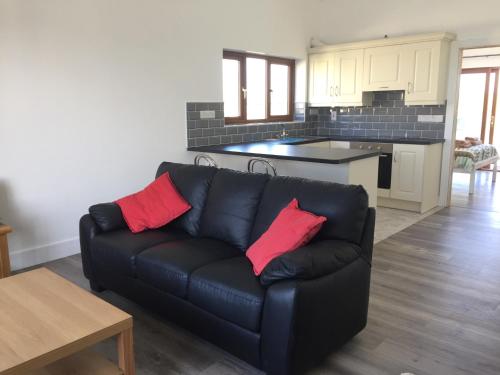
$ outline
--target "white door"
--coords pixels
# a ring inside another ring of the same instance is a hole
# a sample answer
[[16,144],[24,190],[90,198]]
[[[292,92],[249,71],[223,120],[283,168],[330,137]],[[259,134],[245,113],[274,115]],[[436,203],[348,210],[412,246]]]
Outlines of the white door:
[[309,55],[309,102],[313,105],[328,105],[332,104],[334,95],[333,78],[333,59],[332,54],[325,53],[323,54],[313,54]]
[[363,91],[377,91],[400,90],[405,90],[408,82],[408,69],[405,69],[404,49],[403,46],[395,45],[396,46],[375,47],[365,49],[364,63],[363,86]]
[[335,103],[342,105],[362,105],[362,101],[363,95],[362,90],[363,62],[364,50],[360,49],[361,50],[355,50],[335,53],[333,57],[334,65],[334,87]]
[[438,94],[440,59],[440,48],[441,44],[438,40],[433,42],[425,42],[408,45],[407,50],[407,54],[409,74],[409,78],[406,90],[407,90],[405,101],[410,104],[413,102],[439,102]]
[[391,183],[390,198],[412,201],[421,202],[422,198],[424,155],[425,146],[419,145],[394,144]]

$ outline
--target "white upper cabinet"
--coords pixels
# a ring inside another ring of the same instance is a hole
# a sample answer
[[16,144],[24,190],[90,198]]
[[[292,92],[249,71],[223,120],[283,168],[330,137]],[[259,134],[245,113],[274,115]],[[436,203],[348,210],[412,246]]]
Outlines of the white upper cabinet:
[[405,89],[407,82],[407,66],[405,66],[405,49],[399,44],[394,46],[376,47],[365,49],[364,69],[363,80],[363,91],[377,91],[400,90]]
[[446,91],[448,52],[448,48],[440,41],[427,42],[411,44],[406,47],[407,64],[409,72],[405,98],[406,104],[441,104],[445,102],[446,96]]
[[333,70],[333,55],[329,53],[322,53],[320,54],[313,54],[309,55],[309,101],[311,105],[321,106],[322,105],[330,106],[333,100],[334,95]]
[[450,41],[454,39],[454,35],[446,33],[435,33],[409,37],[389,38],[378,40],[313,48],[309,57],[309,100],[312,105],[343,106],[370,105],[371,95],[366,93],[376,91],[405,90],[405,104],[410,105],[444,104],[446,96]]
[[334,53],[333,57],[334,67],[334,100],[335,104],[345,106],[368,105],[367,100],[363,100],[362,80],[363,74],[363,64],[364,52],[361,48],[360,50],[354,50]]
[[309,55],[309,101],[312,106],[358,106],[370,104],[370,96],[364,95],[362,89],[363,63],[364,51],[361,49],[330,53],[313,54]]

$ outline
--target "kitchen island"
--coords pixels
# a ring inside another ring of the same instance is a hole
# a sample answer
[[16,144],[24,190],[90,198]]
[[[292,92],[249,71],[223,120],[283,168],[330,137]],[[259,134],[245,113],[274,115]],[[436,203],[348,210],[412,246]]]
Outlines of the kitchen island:
[[362,185],[368,193],[370,206],[377,207],[377,187],[379,152],[375,150],[357,150],[345,148],[329,148],[317,147],[317,145],[326,139],[319,137],[297,137],[237,144],[217,145],[187,148],[190,151],[208,154],[216,161],[219,167],[246,171],[249,159],[256,157],[270,159],[276,168],[278,175],[285,176],[293,176],[338,183],[347,184]]

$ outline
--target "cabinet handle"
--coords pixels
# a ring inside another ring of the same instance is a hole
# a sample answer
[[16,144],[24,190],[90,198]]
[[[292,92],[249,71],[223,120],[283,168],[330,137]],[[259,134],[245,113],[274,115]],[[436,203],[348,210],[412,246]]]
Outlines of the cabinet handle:
[[330,89],[330,96],[331,96],[335,95],[333,93],[333,86],[331,86]]
[[337,85],[335,88],[335,96],[339,96],[339,88]]
[[383,86],[379,87],[379,89],[387,89],[390,87],[388,86]]
[[413,83],[409,82],[408,83],[407,93],[410,94],[412,90],[412,84]]
[[393,159],[394,163],[397,163],[397,153],[396,151],[393,155]]

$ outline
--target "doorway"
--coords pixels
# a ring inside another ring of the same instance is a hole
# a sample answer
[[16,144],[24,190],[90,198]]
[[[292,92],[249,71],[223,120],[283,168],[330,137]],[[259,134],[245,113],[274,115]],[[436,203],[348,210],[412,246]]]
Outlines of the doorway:
[[[497,125],[497,115],[500,115],[500,47],[463,49],[457,115],[456,142],[465,141],[456,145],[454,170],[452,184],[451,205],[493,211],[500,211],[500,189],[495,189],[496,185],[493,180],[495,163],[491,162],[495,152],[500,152],[500,129],[496,129]],[[484,163],[457,156],[463,153],[456,153],[459,149],[464,151],[464,155],[469,152],[475,155],[478,147],[484,147]],[[476,165],[473,173],[471,165]],[[476,146],[477,142],[485,146]]]

